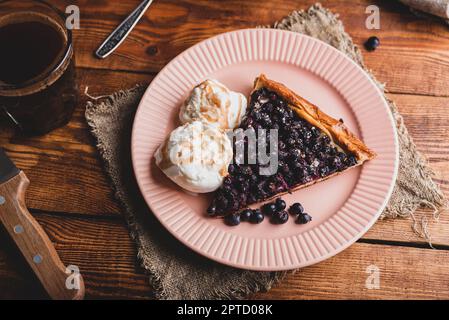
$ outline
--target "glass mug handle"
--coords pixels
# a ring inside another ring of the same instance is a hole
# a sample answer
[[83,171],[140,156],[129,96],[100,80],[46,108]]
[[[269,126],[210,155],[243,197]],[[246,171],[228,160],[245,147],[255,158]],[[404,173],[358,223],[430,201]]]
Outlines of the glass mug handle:
[[19,121],[9,112],[5,106],[1,106],[0,108],[4,113],[9,120],[18,128],[21,130],[23,130],[23,128]]

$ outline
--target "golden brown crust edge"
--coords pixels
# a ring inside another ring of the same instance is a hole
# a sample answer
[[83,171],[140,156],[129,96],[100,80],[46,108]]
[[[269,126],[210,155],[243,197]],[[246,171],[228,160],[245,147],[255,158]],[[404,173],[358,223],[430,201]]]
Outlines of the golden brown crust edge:
[[341,147],[354,154],[359,164],[360,164],[375,157],[376,153],[371,150],[346,127],[342,122],[335,119],[321,111],[318,107],[298,95],[282,84],[269,79],[262,73],[255,81],[254,90],[264,87],[279,94],[288,102],[290,107],[293,108],[298,115],[330,135],[333,140]]

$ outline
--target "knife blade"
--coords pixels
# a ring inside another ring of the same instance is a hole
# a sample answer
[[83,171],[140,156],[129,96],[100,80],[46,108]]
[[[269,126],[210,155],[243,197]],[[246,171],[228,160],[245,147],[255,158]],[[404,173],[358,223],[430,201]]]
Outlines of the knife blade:
[[83,299],[85,290],[83,279],[81,274],[71,274],[72,269],[66,268],[60,259],[56,250],[53,244],[44,230],[37,221],[29,212],[26,206],[25,196],[29,181],[24,172],[17,168],[7,155],[4,150],[0,147],[0,222],[5,228],[40,281],[50,297],[57,300],[68,299]]
[[2,184],[6,182],[20,173],[20,171],[9,158],[6,154],[2,147],[1,149],[0,147],[0,184]]

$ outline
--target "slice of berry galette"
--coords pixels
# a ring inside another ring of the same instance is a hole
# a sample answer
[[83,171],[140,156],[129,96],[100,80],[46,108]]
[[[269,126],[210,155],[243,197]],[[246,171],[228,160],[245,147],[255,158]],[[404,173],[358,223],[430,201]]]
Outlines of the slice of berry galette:
[[[255,86],[250,98],[249,108],[240,126],[243,130],[254,128],[256,133],[261,129],[277,129],[277,159],[278,167],[274,174],[266,175],[261,174],[261,164],[246,164],[238,161],[234,151],[234,162],[228,167],[229,174],[224,180],[223,184],[216,192],[207,213],[212,216],[222,216],[236,212],[249,205],[268,200],[285,193],[303,188],[341,173],[351,168],[358,166],[375,157],[375,153],[369,149],[366,145],[347,129],[342,120],[337,120],[322,112],[319,108],[293,92],[284,85],[268,79],[264,74],[255,79]],[[242,143],[248,150],[248,139],[244,139]]]

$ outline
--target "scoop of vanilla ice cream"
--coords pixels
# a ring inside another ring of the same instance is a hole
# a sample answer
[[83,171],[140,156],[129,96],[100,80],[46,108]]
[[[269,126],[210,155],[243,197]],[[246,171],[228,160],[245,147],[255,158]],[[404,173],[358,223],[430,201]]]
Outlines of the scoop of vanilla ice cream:
[[155,155],[156,163],[159,167],[170,179],[183,188],[191,192],[200,193],[212,192],[220,187],[223,181],[224,177],[228,174],[227,169],[232,160],[233,154],[231,142],[227,135],[221,129],[206,122],[200,121],[193,121],[175,129],[166,140],[158,149]]
[[218,126],[223,129],[233,129],[239,126],[242,119],[246,112],[247,104],[247,99],[243,94],[229,90],[226,86],[215,80],[206,80],[194,88],[189,96],[182,106],[179,115],[181,123],[188,123],[197,120],[202,120]]

